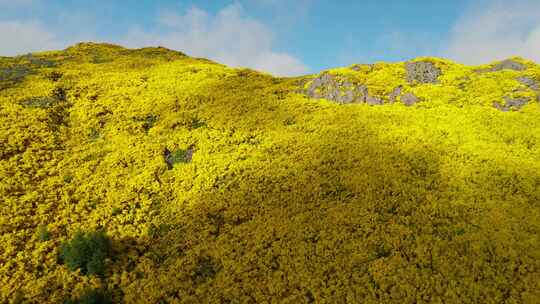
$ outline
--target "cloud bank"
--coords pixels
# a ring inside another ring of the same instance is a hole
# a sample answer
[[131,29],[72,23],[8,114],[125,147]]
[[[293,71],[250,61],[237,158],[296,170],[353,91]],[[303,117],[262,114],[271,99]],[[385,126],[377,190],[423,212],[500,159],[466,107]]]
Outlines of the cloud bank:
[[162,14],[158,20],[161,30],[155,31],[149,31],[136,27],[132,28],[121,43],[130,47],[139,47],[147,45],[162,45],[166,47],[183,51],[192,56],[209,58],[218,62],[237,67],[247,67],[281,76],[298,75],[308,72],[309,68],[298,59],[286,53],[273,50],[274,33],[266,26],[255,19],[245,16],[241,4],[235,3],[222,9],[214,15],[195,7],[190,8],[185,14],[167,13]]
[[452,28],[448,46],[443,55],[460,62],[470,64],[480,64],[515,56],[520,56],[540,63],[540,1],[534,0],[516,0],[512,1],[500,0],[482,1],[477,2],[466,11]]
[[[81,32],[86,28],[91,28],[91,25],[85,27],[83,17],[76,20],[66,19],[64,29],[53,28],[37,20],[0,20],[0,56],[13,56],[37,51],[59,49],[64,48],[70,44],[85,40],[105,41],[131,47],[155,46],[159,45],[184,52],[192,56],[208,58],[235,67],[247,67],[281,76],[301,75],[309,72],[309,68],[299,59],[289,54],[275,50],[274,40],[276,35],[269,27],[257,20],[246,15],[241,4],[238,2],[225,7],[214,14],[193,6],[183,14],[172,12],[162,13],[156,21],[157,27],[143,29],[135,24],[122,35],[115,38],[111,37],[102,37],[89,33]],[[23,0],[17,4],[18,8],[23,8],[38,3],[37,0]],[[4,4],[5,0],[0,0],[0,4]],[[71,12],[67,17],[78,12]],[[75,32],[71,29],[80,29]]]
[[12,56],[36,51],[56,49],[60,48],[64,45],[58,38],[55,33],[50,31],[40,23],[36,21],[30,21],[26,22],[20,21],[0,21],[0,55],[5,56]]
[[[43,0],[26,0],[14,1],[0,0],[0,6],[5,11],[0,20],[0,56],[10,56],[43,50],[60,49],[76,42],[85,40],[104,41],[132,47],[154,46],[159,45],[179,50],[196,57],[204,57],[235,67],[247,67],[281,76],[302,75],[310,72],[310,68],[297,57],[278,48],[276,40],[282,44],[288,39],[302,39],[297,35],[287,35],[294,32],[293,25],[313,7],[313,0],[300,0],[292,4],[284,0],[238,0],[213,14],[195,6],[183,12],[165,11],[154,20],[154,26],[142,28],[134,20],[132,25],[115,32],[115,37],[96,30],[100,17],[96,12],[78,11],[57,11],[53,22],[39,19],[14,18],[16,12],[40,11],[44,9]],[[374,50],[355,50],[355,43],[345,43],[345,61],[360,57],[368,60],[383,56],[398,60],[426,55],[446,57],[467,64],[480,64],[515,56],[521,56],[540,63],[540,0],[473,0],[456,21],[448,35],[440,37],[426,29],[423,33],[417,30],[407,31],[399,30],[374,37]],[[247,15],[242,4],[249,8],[255,6],[276,17],[267,24]],[[324,47],[325,42],[321,41],[319,46]],[[335,56],[339,61],[339,53]]]

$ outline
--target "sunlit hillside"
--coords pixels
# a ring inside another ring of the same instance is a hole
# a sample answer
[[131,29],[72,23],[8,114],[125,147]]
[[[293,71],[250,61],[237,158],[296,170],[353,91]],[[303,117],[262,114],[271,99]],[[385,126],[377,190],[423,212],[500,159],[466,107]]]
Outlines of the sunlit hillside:
[[0,303],[540,303],[540,66],[519,57],[474,68],[438,58],[418,58],[406,63],[360,64],[297,78],[280,78],[250,70],[233,68],[163,48],[128,49],[108,44],[81,43],[67,49],[0,59]]

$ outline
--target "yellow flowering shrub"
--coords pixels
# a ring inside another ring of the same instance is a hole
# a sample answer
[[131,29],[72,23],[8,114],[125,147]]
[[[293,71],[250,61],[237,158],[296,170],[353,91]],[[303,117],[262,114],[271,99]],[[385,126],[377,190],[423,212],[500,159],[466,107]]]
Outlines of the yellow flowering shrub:
[[[130,50],[114,45],[84,43],[65,49],[0,60],[0,303],[58,303],[87,295],[89,290],[106,290],[116,303],[534,303],[540,302],[540,111],[536,93],[516,80],[521,75],[540,81],[540,66],[516,57],[528,69],[477,72],[492,66],[470,67],[435,58],[420,58],[416,61],[430,61],[442,71],[438,83],[413,85],[405,81],[405,63],[339,68],[326,72],[366,84],[370,93],[384,98],[398,85],[422,99],[411,107],[398,103],[375,106],[364,104],[339,105],[329,101],[312,99],[303,94],[304,85],[317,75],[283,79],[245,69],[236,69],[162,48]],[[77,231],[91,231],[103,229],[111,240],[113,254],[105,260],[105,272],[101,277],[70,270],[58,260],[61,244],[72,238]],[[531,99],[522,109],[503,112],[492,105],[508,94]],[[182,161],[166,162],[179,150]]]

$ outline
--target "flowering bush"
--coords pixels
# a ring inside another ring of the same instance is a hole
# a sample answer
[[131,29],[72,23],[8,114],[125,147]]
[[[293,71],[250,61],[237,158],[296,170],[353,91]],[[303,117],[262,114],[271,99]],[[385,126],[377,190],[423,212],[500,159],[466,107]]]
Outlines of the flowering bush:
[[[85,43],[60,51],[37,53],[30,57],[0,58],[0,140],[0,302],[59,303],[67,299],[85,299],[88,290],[115,290],[110,302],[141,303],[275,302],[286,303],[536,303],[540,302],[540,111],[534,86],[520,83],[518,77],[540,80],[540,68],[532,62],[514,58],[528,69],[491,71],[491,65],[471,67],[428,57],[441,73],[436,83],[407,83],[405,63],[380,63],[329,70],[333,80],[360,84],[383,105],[355,104],[339,105],[329,100],[308,98],[303,92],[316,75],[284,79],[248,70],[238,70],[161,48],[130,50],[111,45]],[[500,111],[493,102],[503,102],[506,95],[530,100],[520,108]],[[392,105],[389,95],[413,93],[420,101],[406,107],[397,96]],[[76,233],[103,228],[115,243],[102,234]],[[43,236],[38,227],[47,227],[48,237]]]

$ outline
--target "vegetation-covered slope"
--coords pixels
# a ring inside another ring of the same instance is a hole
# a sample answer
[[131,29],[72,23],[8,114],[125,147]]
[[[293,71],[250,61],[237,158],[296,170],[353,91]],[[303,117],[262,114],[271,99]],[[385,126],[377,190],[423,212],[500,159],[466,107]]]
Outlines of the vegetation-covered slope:
[[0,303],[57,303],[101,298],[116,303],[536,303],[540,301],[540,107],[537,101],[540,67],[521,58],[479,67],[469,67],[434,58],[420,58],[408,63],[357,65],[299,78],[278,78],[244,69],[235,69],[161,48],[129,50],[114,45],[83,43],[67,49],[0,60]]

